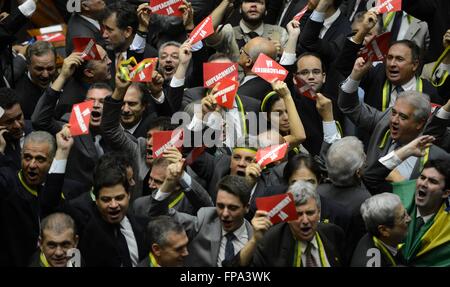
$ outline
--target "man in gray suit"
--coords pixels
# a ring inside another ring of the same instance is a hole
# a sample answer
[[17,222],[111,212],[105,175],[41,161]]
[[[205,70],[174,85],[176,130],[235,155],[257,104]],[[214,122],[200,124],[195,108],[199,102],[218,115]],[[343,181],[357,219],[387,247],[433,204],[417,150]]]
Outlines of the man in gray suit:
[[233,258],[252,237],[253,231],[251,224],[243,218],[248,210],[248,203],[250,195],[250,187],[244,178],[239,176],[226,176],[219,182],[216,203],[216,207],[205,207],[200,209],[196,216],[181,213],[167,207],[167,200],[177,183],[182,174],[183,161],[172,164],[168,167],[166,180],[156,194],[152,198],[149,216],[170,215],[183,225],[189,238],[189,243],[188,248],[189,254],[185,259],[186,266],[205,267],[213,267],[217,266],[221,267],[223,261],[227,262],[232,260]]
[[[368,70],[372,68],[372,62],[364,62],[363,58],[358,58],[355,63],[352,73],[344,82],[341,86],[340,93],[338,101],[339,107],[349,118],[355,125],[371,135],[367,150],[367,163],[369,166],[383,156],[395,149],[412,141],[422,133],[431,110],[429,99],[426,95],[415,91],[408,91],[400,93],[397,97],[393,106],[382,112],[364,103],[360,103],[357,95],[357,91],[359,83]],[[404,179],[414,179],[418,177],[420,170],[428,159],[438,158],[448,154],[437,146],[431,146],[426,156],[418,158],[416,157],[410,157],[401,165],[396,170],[395,174],[400,176]]]

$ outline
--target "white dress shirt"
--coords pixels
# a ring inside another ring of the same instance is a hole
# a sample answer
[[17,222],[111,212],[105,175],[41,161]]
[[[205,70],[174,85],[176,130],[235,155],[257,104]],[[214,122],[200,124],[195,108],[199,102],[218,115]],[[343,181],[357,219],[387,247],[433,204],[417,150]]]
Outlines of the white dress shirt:
[[135,236],[130,222],[126,215],[120,223],[121,227],[120,230],[121,232],[124,236],[126,240],[128,248],[130,255],[131,262],[133,267],[137,266],[139,262],[139,255],[138,248]]
[[[232,242],[233,244],[235,255],[243,248],[248,241],[249,237],[245,223],[243,223],[240,227],[233,232],[236,238]],[[228,233],[222,229],[222,237],[220,245],[219,252],[217,260],[217,265],[218,267],[222,267],[222,262],[225,258],[225,246],[226,248],[227,238],[224,236]]]

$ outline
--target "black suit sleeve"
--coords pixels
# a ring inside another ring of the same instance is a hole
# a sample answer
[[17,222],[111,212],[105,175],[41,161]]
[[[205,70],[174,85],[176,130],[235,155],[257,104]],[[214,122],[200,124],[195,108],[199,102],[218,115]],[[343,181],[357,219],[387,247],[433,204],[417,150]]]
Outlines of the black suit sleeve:
[[385,180],[391,171],[382,164],[377,160],[370,166],[366,170],[362,178],[365,185],[371,194],[373,195],[385,192],[392,192],[392,185]]

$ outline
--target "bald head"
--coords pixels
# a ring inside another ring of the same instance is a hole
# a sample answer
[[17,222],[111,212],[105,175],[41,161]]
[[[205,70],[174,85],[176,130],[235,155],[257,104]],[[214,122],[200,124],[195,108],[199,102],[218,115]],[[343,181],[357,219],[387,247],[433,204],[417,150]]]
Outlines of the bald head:
[[250,57],[253,61],[257,61],[256,60],[261,53],[265,54],[270,57],[270,58],[275,59],[277,54],[277,50],[273,42],[272,42],[266,38],[260,37],[256,37],[252,39],[245,45],[245,46],[248,53]]
[[44,230],[49,230],[57,234],[61,234],[67,230],[72,230],[74,234],[76,233],[76,229],[74,220],[68,215],[64,213],[53,213],[42,220],[41,225],[41,235],[43,234]]

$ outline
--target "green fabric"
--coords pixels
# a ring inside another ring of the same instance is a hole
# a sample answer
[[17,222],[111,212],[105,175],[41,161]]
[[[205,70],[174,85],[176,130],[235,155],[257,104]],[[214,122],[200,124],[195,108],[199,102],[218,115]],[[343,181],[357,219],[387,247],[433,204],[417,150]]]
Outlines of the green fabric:
[[412,207],[415,206],[414,201],[416,185],[416,180],[407,180],[409,181],[405,181],[392,183],[393,191],[393,193],[398,195],[401,199],[402,203],[410,215],[412,211]]

